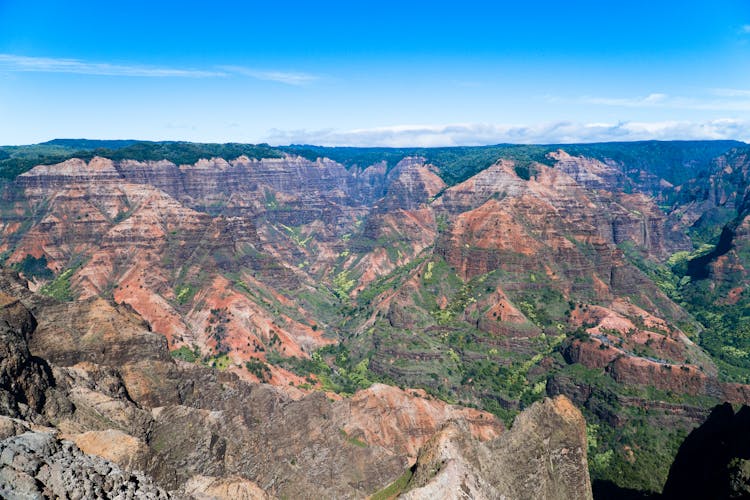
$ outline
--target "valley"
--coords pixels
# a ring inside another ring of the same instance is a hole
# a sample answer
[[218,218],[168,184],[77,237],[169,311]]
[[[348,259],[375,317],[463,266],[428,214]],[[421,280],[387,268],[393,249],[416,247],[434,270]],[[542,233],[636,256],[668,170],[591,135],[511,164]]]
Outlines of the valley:
[[[138,441],[127,453],[167,491],[229,477],[249,487],[293,497],[302,490],[345,496],[371,494],[410,470],[412,488],[430,488],[418,469],[438,452],[428,450],[433,435],[463,443],[455,456],[486,456],[504,439],[514,447],[513,431],[542,423],[518,424],[535,411],[584,415],[566,420],[583,435],[592,483],[648,493],[661,492],[680,443],[719,403],[750,404],[750,147],[728,140],[423,149],[286,147],[176,143],[111,143],[55,141],[34,151],[9,150],[1,162],[0,251],[5,272],[1,289],[31,312],[35,325],[24,334],[29,354],[49,362],[58,401],[73,401],[73,410],[38,399],[36,411],[79,444],[113,428]],[[168,422],[181,422],[181,428],[213,429],[177,447]],[[488,474],[472,477],[470,488],[500,488],[507,481]],[[319,460],[344,443],[346,451],[324,471]],[[197,456],[217,457],[221,460],[201,458],[194,471],[181,468]],[[274,460],[284,464],[282,469],[263,469]],[[459,421],[456,429],[444,430],[447,421]],[[232,403],[238,397],[257,410]],[[95,423],[103,414],[112,424]]]

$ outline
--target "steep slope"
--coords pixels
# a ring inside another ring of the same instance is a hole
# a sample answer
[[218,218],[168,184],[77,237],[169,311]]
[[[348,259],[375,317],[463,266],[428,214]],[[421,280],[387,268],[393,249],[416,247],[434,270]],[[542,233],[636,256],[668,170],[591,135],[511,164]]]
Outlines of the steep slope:
[[681,446],[673,464],[662,496],[666,499],[674,499],[690,497],[743,498],[750,494],[750,478],[748,474],[748,460],[750,456],[750,443],[747,438],[750,427],[750,408],[744,405],[736,414],[729,403],[715,407],[705,422],[690,433]]
[[750,319],[750,274],[750,164],[748,148],[738,148],[715,160],[710,171],[680,187],[680,200],[673,209],[695,242],[696,250],[691,253],[677,253],[667,262],[668,268],[663,274],[670,282],[673,294],[706,328],[700,340],[702,345],[717,361],[722,376],[727,380],[746,383],[750,381],[749,364],[746,353],[750,351],[747,336]]
[[[411,489],[400,498],[408,499],[435,498],[441,495],[446,498],[507,498],[530,499],[542,498],[555,499],[592,499],[592,494],[587,472],[585,422],[579,413],[565,397],[536,403],[518,417],[512,429],[497,439],[486,443],[478,442],[455,426],[446,427],[427,444],[419,457],[414,475],[410,482]],[[493,462],[485,459],[490,456],[496,457]],[[549,449],[557,450],[550,454]]]
[[[419,388],[434,397],[491,411],[509,423],[518,412],[547,395],[565,394],[592,420],[592,472],[626,486],[659,490],[680,439],[719,401],[748,402],[745,334],[728,335],[746,322],[745,252],[747,156],[740,149],[710,162],[712,152],[724,153],[732,144],[638,143],[582,146],[467,148],[423,152],[433,163],[401,151],[331,151],[338,161],[316,158],[319,148],[274,158],[211,158],[178,165],[169,161],[95,158],[35,167],[4,187],[0,209],[0,251],[34,288],[65,301],[47,306],[28,342],[31,349],[67,370],[65,380],[91,379],[90,367],[74,368],[79,361],[123,367],[117,374],[137,405],[185,404],[178,380],[206,365],[220,369],[212,385],[239,378],[273,383],[278,405],[308,404],[317,388],[347,396],[368,387],[378,407],[419,407],[419,414],[442,414],[413,440],[401,437],[378,446],[396,446],[410,457],[450,414],[373,383]],[[340,427],[349,438],[371,444],[378,437],[367,430],[380,416],[363,412],[361,427]],[[164,416],[207,427],[225,425],[192,410]],[[194,485],[209,485],[218,477],[211,467],[193,470]],[[345,412],[356,412],[357,396],[335,403]],[[261,449],[252,432],[239,440]],[[173,365],[162,342],[175,358],[193,363]],[[716,315],[733,320],[716,329]],[[112,344],[113,354],[99,351],[101,343]],[[448,157],[456,172],[439,166]],[[240,466],[220,474],[245,474]],[[172,459],[189,462],[179,449]],[[405,410],[399,417],[408,422],[414,416]],[[257,476],[268,482],[276,470]],[[686,174],[676,166],[695,166]]]
[[[67,304],[51,301],[25,290],[11,272],[0,276],[0,289],[20,295],[3,305],[6,331],[28,333],[34,358],[29,358],[24,334],[7,339],[12,351],[3,358],[4,366],[30,365],[49,373],[9,396],[0,421],[2,431],[0,488],[4,491],[52,494],[117,495],[165,498],[169,492],[179,498],[212,495],[229,499],[239,494],[304,498],[324,497],[361,498],[390,484],[427,452],[422,448],[448,424],[462,429],[461,439],[476,447],[488,442],[481,456],[472,459],[478,467],[474,475],[481,484],[493,484],[495,460],[517,460],[515,448],[528,437],[552,432],[554,442],[540,441],[534,450],[525,450],[538,458],[538,467],[527,464],[523,472],[531,477],[547,477],[551,484],[565,483],[568,490],[556,490],[556,498],[566,491],[590,496],[582,416],[563,398],[532,409],[505,440],[502,425],[490,414],[426,398],[417,393],[378,384],[347,399],[332,401],[319,392],[295,401],[271,386],[243,382],[233,375],[170,360],[164,339],[159,343],[134,313],[105,307],[100,299]],[[128,330],[124,339],[104,335],[95,342],[99,349],[74,362],[70,353],[79,352],[99,325],[97,318]],[[43,325],[64,325],[70,341],[58,345],[49,341],[60,333]],[[27,405],[32,388],[47,396],[37,404]],[[129,337],[141,337],[139,353],[127,348]],[[562,476],[544,465],[551,461],[568,471]],[[26,410],[18,419],[8,416],[21,406]],[[69,321],[74,316],[84,317],[81,321]]]
[[[464,182],[444,190],[440,197],[424,205],[441,224],[433,252],[400,269],[398,275],[375,284],[387,290],[372,298],[372,287],[357,295],[358,304],[379,312],[366,321],[359,331],[375,327],[367,349],[375,348],[374,369],[394,379],[442,389],[426,380],[409,378],[414,366],[401,370],[397,360],[455,362],[457,366],[449,376],[451,387],[442,390],[461,393],[459,384],[473,391],[479,381],[466,370],[483,369],[477,358],[489,356],[507,366],[509,356],[498,348],[522,356],[520,364],[559,345],[566,332],[575,332],[587,324],[591,334],[604,338],[590,345],[611,348],[608,359],[596,369],[617,358],[621,371],[640,373],[627,383],[648,383],[650,362],[658,366],[665,361],[680,366],[693,357],[709,374],[716,373],[711,362],[675,324],[689,321],[688,315],[627,261],[618,244],[629,244],[655,259],[686,246],[686,239],[676,241],[665,239],[667,219],[647,197],[588,190],[559,169],[536,165],[536,175],[528,180],[519,177],[512,162],[503,161]],[[413,349],[395,335],[401,330],[405,338],[423,332]],[[435,337],[443,339],[442,353],[436,352]],[[572,354],[567,361],[578,362],[589,358]],[[601,166],[582,160],[581,169]],[[576,342],[576,353],[591,346]],[[680,388],[681,382],[675,377],[672,388]],[[449,350],[462,359],[451,361]],[[437,376],[444,379],[446,372],[438,368]],[[598,316],[587,313],[590,309],[599,311]],[[564,155],[566,165],[575,161]],[[429,375],[430,367],[426,365],[423,375]]]
[[[407,217],[416,206],[445,188],[443,182],[418,159],[407,159],[387,174],[373,170],[351,173],[331,161],[312,162],[298,158],[251,160],[241,157],[231,162],[218,159],[179,166],[166,162],[113,161],[101,158],[38,167],[20,176],[13,187],[5,191],[7,217],[3,226],[3,246],[9,262],[22,270],[33,283],[48,281],[50,270],[58,275],[44,290],[61,298],[104,296],[129,305],[149,322],[152,329],[166,336],[171,347],[223,365],[238,367],[254,359],[263,360],[269,347],[287,356],[306,357],[311,351],[334,341],[321,335],[334,328],[315,310],[336,299],[337,287],[321,288],[319,278],[329,278],[341,259],[356,259],[360,269],[383,268],[370,275],[372,279],[405,263],[432,243],[435,231],[417,214],[401,246],[404,256],[395,262],[386,262],[380,249],[364,254],[348,252],[346,242],[370,210],[373,214],[364,233],[374,241],[391,240],[398,229],[399,210]],[[281,385],[301,380],[273,366],[252,374],[245,371],[245,376],[275,379]],[[386,194],[381,205],[373,205],[372,191]]]
[[[232,354],[232,362],[238,364],[254,357],[262,357],[263,346],[274,343],[295,356],[330,342],[321,338],[321,332],[311,328],[315,321],[279,293],[279,284],[294,288],[301,284],[294,267],[281,265],[271,254],[283,254],[278,248],[260,249],[265,245],[255,227],[253,217],[213,217],[185,206],[223,203],[226,211],[275,212],[264,205],[264,197],[273,197],[273,188],[283,183],[304,186],[313,191],[330,192],[330,183],[323,187],[299,181],[316,171],[329,172],[325,166],[308,163],[305,173],[292,161],[284,169],[274,162],[266,170],[238,161],[234,180],[227,171],[228,164],[201,163],[182,171],[172,164],[124,162],[116,165],[108,160],[96,158],[89,163],[73,160],[54,166],[41,166],[19,177],[18,186],[24,195],[13,204],[13,212],[38,212],[38,223],[22,234],[16,234],[21,224],[9,221],[5,225],[5,238],[16,246],[8,261],[21,263],[43,259],[57,275],[62,296],[73,295],[81,299],[97,296],[112,297],[120,303],[129,304],[175,347],[186,345],[212,355]],[[248,187],[242,195],[215,189],[218,183],[232,183]],[[309,197],[301,192],[299,204],[310,208]],[[183,205],[159,186],[185,198]],[[284,212],[305,217],[296,206]],[[264,172],[262,180],[248,178],[259,170]],[[205,172],[227,173],[214,180]],[[321,174],[323,180],[335,177],[335,172]],[[262,282],[273,280],[273,289]],[[293,203],[289,193],[284,203]],[[280,247],[290,243],[283,237]],[[128,180],[154,183],[135,183]]]

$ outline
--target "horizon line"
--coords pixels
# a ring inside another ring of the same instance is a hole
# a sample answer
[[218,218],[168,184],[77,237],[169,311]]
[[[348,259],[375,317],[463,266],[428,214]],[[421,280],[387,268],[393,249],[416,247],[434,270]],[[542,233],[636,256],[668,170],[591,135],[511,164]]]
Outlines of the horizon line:
[[[155,140],[151,139],[101,139],[87,138],[57,137],[46,141],[24,144],[0,144],[0,148],[13,148],[52,145],[56,141],[120,142],[132,143],[116,149],[123,149],[134,144],[178,144],[221,145],[264,146],[271,148],[304,148],[302,147],[333,149],[390,149],[394,150],[407,149],[441,149],[464,148],[486,148],[508,146],[531,146],[542,147],[611,144],[632,144],[653,142],[662,143],[695,142],[734,142],[750,146],[750,142],[739,139],[719,138],[702,139],[698,138],[676,139],[651,139],[613,140],[566,142],[537,142],[529,143],[503,142],[483,144],[477,144],[438,146],[422,146],[416,145],[394,146],[368,145],[329,145],[309,143],[270,144],[266,142],[247,142],[233,141],[223,142],[199,141],[176,139]],[[98,146],[90,149],[111,149],[104,146]]]

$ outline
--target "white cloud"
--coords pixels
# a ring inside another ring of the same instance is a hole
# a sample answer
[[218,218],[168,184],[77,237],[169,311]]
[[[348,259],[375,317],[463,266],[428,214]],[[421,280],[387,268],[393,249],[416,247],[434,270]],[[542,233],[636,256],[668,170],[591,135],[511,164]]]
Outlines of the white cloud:
[[[657,108],[691,110],[712,111],[729,111],[733,112],[750,111],[750,91],[746,90],[726,89],[711,89],[702,95],[693,97],[673,96],[661,93],[651,93],[646,96],[626,97],[602,97],[584,96],[575,101],[583,104],[633,108]],[[565,99],[555,98],[558,102]]]
[[238,66],[221,66],[214,69],[191,69],[156,67],[141,65],[124,65],[84,61],[76,59],[22,56],[10,54],[0,54],[0,69],[18,72],[30,72],[63,73],[106,76],[147,77],[164,77],[207,78],[237,76],[242,76],[291,85],[302,85],[315,81],[318,77],[309,73],[272,70],[261,70]]
[[624,98],[592,97],[583,97],[581,100],[586,103],[591,104],[597,104],[613,106],[632,107],[646,107],[657,106],[668,101],[669,97],[667,94],[659,93],[652,93],[644,97]]
[[321,130],[271,130],[264,141],[274,145],[307,144],[334,146],[426,147],[470,145],[483,145],[505,143],[534,144],[575,143],[647,140],[727,139],[750,140],[750,120],[719,119],[703,122],[669,121],[653,122],[587,123],[559,122],[535,125],[456,124],[448,125],[402,125],[364,129],[342,130],[329,129]]
[[271,81],[291,85],[304,85],[319,79],[318,76],[301,72],[293,72],[273,70],[262,70],[237,66],[220,66],[219,69],[227,72],[250,77],[261,80]]
[[135,65],[122,65],[106,63],[97,63],[87,62],[75,59],[36,57],[32,57],[7,54],[0,54],[0,67],[13,71],[30,72],[65,73],[108,76],[153,77],[185,77],[198,78],[226,76],[223,72],[186,69],[164,68]]
[[722,88],[715,88],[711,89],[711,93],[717,96],[724,97],[750,97],[750,89],[744,89]]
[[740,29],[740,33],[745,34],[750,34],[750,24],[744,24]]

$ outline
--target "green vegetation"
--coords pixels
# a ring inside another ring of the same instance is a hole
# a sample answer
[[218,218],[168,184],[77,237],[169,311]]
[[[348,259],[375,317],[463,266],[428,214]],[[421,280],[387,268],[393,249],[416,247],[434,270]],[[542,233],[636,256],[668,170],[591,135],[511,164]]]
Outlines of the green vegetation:
[[38,145],[22,146],[0,146],[0,179],[12,179],[21,174],[40,164],[52,164],[62,162],[75,156],[76,149],[60,145],[47,143]]
[[208,144],[170,141],[156,142],[126,140],[116,141],[107,141],[68,139],[59,139],[40,144],[24,146],[0,146],[0,178],[12,179],[39,164],[54,164],[73,158],[88,160],[95,156],[99,156],[117,160],[129,159],[141,161],[152,161],[167,160],[177,164],[192,164],[201,159],[208,159],[214,157],[233,159],[243,155],[252,158],[278,158],[283,154],[277,149],[264,144],[257,145],[232,143],[222,144]]
[[356,280],[351,278],[348,271],[344,270],[335,275],[333,282],[333,290],[335,294],[340,300],[344,302],[348,301],[349,293],[356,283]]
[[[236,288],[248,296],[255,302],[263,307],[270,312],[277,316],[284,315],[300,322],[307,322],[307,317],[301,313],[299,309],[293,306],[280,302],[277,297],[261,286],[251,285],[247,282],[240,280],[237,274],[227,273],[225,276],[231,281]],[[319,298],[316,292],[315,298]]]
[[365,307],[370,305],[374,299],[386,291],[396,289],[410,273],[426,259],[423,256],[415,259],[403,266],[398,267],[390,273],[377,279],[357,295],[357,302],[360,307]]
[[[566,366],[553,376],[565,383],[574,383],[587,389],[591,393],[588,404],[581,409],[587,422],[587,433],[589,468],[592,480],[610,481],[620,487],[649,492],[661,492],[672,462],[680,445],[690,430],[690,424],[684,420],[671,418],[669,411],[656,408],[650,410],[647,404],[641,407],[637,402],[660,401],[709,408],[718,402],[714,399],[703,396],[696,397],[667,393],[648,387],[625,386],[618,384],[600,369],[590,369],[578,364]],[[617,415],[620,425],[614,426],[606,419],[611,415]],[[623,399],[636,401],[634,405],[622,404]]]
[[113,219],[112,219],[114,223],[118,223],[123,221],[127,219],[131,214],[132,212],[129,210],[124,210],[119,212],[118,212]]
[[551,165],[551,160],[546,157],[547,153],[563,148],[572,155],[583,155],[603,160],[612,160],[627,165],[627,171],[636,175],[640,168],[676,184],[683,182],[708,167],[714,158],[744,144],[736,141],[642,141],[638,142],[618,142],[591,144],[537,145],[516,145],[508,144],[474,147],[416,148],[369,148],[294,146],[283,147],[278,149],[314,160],[320,157],[326,157],[350,167],[356,165],[363,168],[384,161],[390,169],[406,156],[421,156],[439,168],[441,177],[450,185],[460,182],[485,169],[501,158],[515,161],[518,175],[527,179],[533,174],[534,162]]
[[45,255],[43,255],[39,258],[34,257],[31,255],[27,254],[21,262],[17,263],[12,266],[15,270],[21,273],[29,279],[38,278],[45,280],[49,280],[54,278],[54,274],[48,267],[48,262]]
[[640,171],[646,171],[658,178],[663,178],[675,185],[681,184],[707,170],[716,157],[744,144],[737,141],[637,141],[635,142],[615,142],[591,144],[559,145],[572,155],[581,155],[605,161],[609,159],[627,166],[626,172],[636,179]]
[[699,244],[713,244],[718,240],[723,229],[736,215],[736,211],[725,207],[715,207],[704,212],[698,220],[689,228],[689,234],[693,241]]
[[610,448],[603,451],[599,451],[599,441],[598,436],[601,426],[598,424],[589,423],[586,428],[587,436],[588,454],[589,466],[591,473],[600,476],[604,475],[611,465],[614,455],[614,450]]
[[[204,366],[211,367],[220,370],[226,370],[233,362],[226,353],[218,353],[211,355],[202,355],[200,347],[193,345],[192,349],[186,346],[181,346],[180,348],[170,351],[170,355],[176,359],[192,363],[198,363]],[[261,361],[258,362],[263,366],[257,366],[253,363],[247,363],[245,368],[254,373],[256,369],[261,374],[265,373],[270,376],[270,371],[266,365]],[[246,366],[249,364],[252,366]]]
[[562,147],[572,155],[585,155],[603,160],[614,160],[628,165],[628,171],[635,172],[639,169],[644,169],[675,184],[682,182],[707,167],[712,159],[743,144],[735,141],[654,141],[569,145],[517,145],[507,144],[473,147],[417,148],[363,148],[303,146],[271,147],[266,144],[253,145],[236,143],[216,144],[165,141],[155,142],[127,140],[103,141],[75,139],[58,139],[44,143],[26,146],[0,146],[0,178],[11,179],[36,165],[57,163],[75,157],[87,160],[94,156],[101,156],[115,160],[128,159],[143,161],[167,160],[178,164],[192,164],[202,158],[219,157],[233,159],[243,155],[252,158],[278,158],[284,153],[297,154],[312,160],[321,157],[326,157],[350,167],[355,165],[365,167],[385,160],[389,170],[406,156],[421,156],[439,168],[442,177],[450,185],[460,182],[493,164],[500,158],[514,160],[521,169],[519,176],[535,162],[551,164],[546,154]]
[[[728,381],[750,383],[750,295],[746,290],[738,296],[736,303],[727,303],[715,299],[725,295],[728,289],[740,284],[730,281],[717,288],[709,279],[693,280],[686,275],[690,261],[708,254],[714,249],[711,244],[702,243],[692,252],[678,252],[671,256],[664,265],[644,258],[632,245],[620,245],[627,257],[638,267],[668,296],[688,311],[700,326],[699,345],[711,355],[717,366],[722,379]],[[696,330],[682,326],[684,330]],[[750,266],[750,258],[746,262]]]
[[216,342],[215,349],[220,354],[228,353],[230,349],[225,343],[227,332],[226,324],[229,323],[228,313],[226,309],[211,309],[205,333]]
[[410,468],[405,471],[398,479],[383,489],[373,494],[370,498],[370,500],[392,500],[398,497],[401,493],[405,492],[408,485],[413,475],[413,470]]
[[746,383],[750,383],[750,359],[748,355],[750,351],[750,295],[746,289],[734,304],[708,300],[717,291],[709,289],[711,284],[707,281],[700,281],[695,283],[688,283],[682,290],[685,301],[693,315],[705,328],[700,337],[700,345],[712,355],[720,371],[720,375],[726,380]]
[[225,370],[233,363],[227,354],[218,354],[218,355],[207,357],[202,360],[202,364],[210,367],[215,368],[221,371]]
[[373,383],[382,379],[369,370],[369,359],[363,359],[357,362],[353,361],[347,348],[344,343],[333,346],[328,346],[320,349],[312,354],[310,359],[291,357],[283,357],[275,351],[270,351],[267,355],[268,362],[282,367],[300,376],[307,377],[311,383],[320,382],[323,390],[334,392],[344,395],[350,395],[358,390],[370,387]]
[[589,442],[589,461],[592,480],[606,480],[611,481],[621,487],[644,491],[657,492],[661,491],[668,475],[670,466],[690,429],[682,427],[665,427],[661,422],[664,413],[657,410],[642,410],[634,408],[622,408],[620,416],[627,419],[627,424],[619,427],[614,427],[598,420],[595,416],[586,412],[587,421],[601,423],[588,425],[595,428],[596,438]]
[[355,437],[349,436],[344,429],[340,429],[340,433],[347,443],[351,444],[358,447],[365,448],[368,446],[365,442]]
[[526,180],[530,180],[532,176],[536,175],[537,172],[533,165],[527,163],[527,164],[522,163],[514,166],[514,170],[516,175],[522,179]]
[[[287,358],[275,352],[268,353],[268,360],[308,379],[310,384],[319,383],[324,389],[349,394],[376,381],[395,383],[403,387],[422,388],[432,395],[449,402],[484,408],[498,415],[510,424],[519,410],[544,396],[546,381],[543,373],[533,369],[547,356],[554,352],[565,337],[559,327],[570,305],[557,290],[544,288],[522,297],[528,306],[527,312],[539,325],[548,320],[552,326],[543,325],[546,334],[529,342],[530,354],[522,355],[497,348],[494,335],[471,327],[466,321],[476,321],[482,312],[479,305],[482,299],[495,290],[500,274],[496,272],[479,276],[467,282],[461,281],[443,259],[420,257],[378,279],[357,295],[356,303],[350,311],[352,326],[372,316],[371,308],[377,297],[390,290],[399,290],[405,282],[418,278],[423,286],[412,294],[413,307],[401,301],[393,302],[386,318],[379,313],[367,332],[345,338],[340,345],[319,350],[309,359]],[[518,332],[533,337],[538,334],[538,326],[528,323],[513,326]],[[335,281],[344,285],[349,279],[346,274],[338,274]],[[412,326],[401,329],[398,318],[402,319]],[[444,297],[447,302],[439,307],[437,297]],[[342,331],[350,331],[351,326],[346,326]]]
[[200,360],[201,356],[201,351],[197,346],[193,346],[192,350],[186,346],[182,346],[175,350],[170,351],[171,356],[176,359],[192,363],[195,363]]
[[308,242],[312,240],[313,236],[309,234],[306,238],[302,235],[300,227],[290,227],[283,224],[279,224],[287,233],[289,237],[294,243],[303,248],[305,248]]
[[180,285],[175,287],[174,291],[176,300],[178,304],[183,305],[191,301],[195,294],[197,293],[198,289],[190,285]]
[[70,279],[78,267],[73,267],[65,270],[50,282],[39,289],[39,293],[49,296],[61,301],[70,301],[75,298],[71,289]]
[[363,168],[380,162],[385,161],[389,170],[406,156],[420,156],[438,167],[442,178],[450,185],[458,183],[487,168],[501,158],[515,160],[519,165],[530,166],[534,161],[550,165],[551,161],[545,155],[554,149],[546,146],[524,145],[506,145],[494,146],[427,148],[360,148],[338,147],[292,146],[278,148],[286,152],[297,154],[312,160],[321,157],[326,157],[350,167],[355,165]]
[[[205,262],[217,263],[236,291],[243,293],[269,313],[321,328],[340,343],[314,351],[309,358],[286,357],[277,333],[266,343],[247,346],[265,354],[267,362],[251,358],[243,367],[263,382],[271,379],[271,363],[307,379],[302,387],[317,387],[347,396],[378,382],[423,389],[436,398],[490,411],[510,425],[518,412],[546,395],[550,382],[568,383],[589,393],[585,409],[591,478],[611,481],[623,487],[660,491],[676,450],[689,429],[673,425],[666,412],[637,402],[659,401],[705,408],[715,403],[710,397],[680,395],[653,388],[618,385],[606,372],[566,363],[560,351],[568,338],[590,339],[584,328],[574,329],[567,321],[577,302],[597,303],[598,298],[590,276],[573,267],[581,263],[550,262],[551,273],[508,268],[528,257],[503,254],[504,262],[491,272],[465,280],[432,247],[414,259],[407,237],[390,228],[382,234],[364,230],[370,225],[361,220],[342,237],[335,270],[321,270],[318,283],[283,291],[296,300],[286,304],[271,292],[275,277],[285,268],[248,244],[241,248],[246,261],[220,249],[191,257],[190,265],[173,262],[182,238],[172,226],[164,259],[175,269],[172,279],[175,304],[192,306],[202,279],[188,273]],[[516,175],[529,181],[539,170],[538,163],[552,165],[547,155],[559,147],[504,145],[470,148],[326,148],[310,146],[270,147],[266,145],[80,141],[68,140],[27,147],[0,148],[0,177],[11,178],[36,164],[57,162],[75,156],[87,159],[99,154],[113,159],[168,160],[182,164],[216,156],[277,157],[286,152],[314,158],[325,156],[353,168],[385,161],[389,169],[406,156],[419,155],[438,167],[441,177],[449,184],[460,182],[502,158],[513,160]],[[733,208],[721,207],[707,212],[692,228],[695,251],[674,253],[666,262],[655,262],[630,243],[620,245],[627,258],[669,297],[693,315],[678,325],[712,355],[724,380],[750,382],[750,294],[739,277],[728,276],[723,284],[689,278],[690,263],[713,252],[724,226],[737,215]],[[568,153],[623,163],[626,190],[643,184],[642,170],[677,184],[709,168],[711,159],[738,144],[730,141],[672,143],[642,142],[562,146]],[[310,228],[282,218],[285,198],[268,188],[261,201],[277,220],[268,230],[280,241],[291,242],[298,269],[311,269],[306,257],[316,252]],[[227,338],[231,311],[212,308],[205,333],[216,345],[215,352],[206,356],[196,347],[183,346],[171,352],[173,358],[226,370],[231,364]],[[54,277],[45,258],[28,256],[15,267],[27,276],[51,281],[40,291],[61,300],[71,300],[72,267]],[[372,249],[382,249],[396,269],[372,282],[352,298],[360,269],[357,259]],[[499,286],[528,321],[502,321],[494,294]],[[404,490],[411,479],[411,470],[372,498],[391,498]],[[596,267],[596,252],[592,246],[563,234]],[[450,228],[450,217],[440,212],[435,220],[442,239]],[[652,293],[650,308],[673,307],[661,294]],[[734,250],[744,263],[750,262],[750,248],[740,246]],[[634,348],[635,355],[656,357],[656,352],[649,346]],[[355,447],[368,444],[341,431],[345,441]],[[460,250],[473,257],[489,250],[466,246]],[[730,287],[741,288],[731,301],[714,299],[726,296]],[[126,209],[114,216],[115,223],[129,216]],[[669,198],[659,200],[666,211],[674,200]],[[559,274],[577,270],[567,282]],[[390,302],[379,302],[382,297],[396,297]],[[242,263],[252,260],[252,270]]]
[[250,144],[229,143],[225,144],[212,144],[181,142],[138,142],[131,145],[117,149],[98,148],[90,151],[87,157],[102,156],[115,160],[130,159],[142,161],[152,161],[167,160],[177,164],[192,164],[201,159],[206,159],[214,157],[219,157],[227,159],[233,159],[243,155],[252,158],[276,158],[281,157],[281,152],[265,144],[254,145]]
[[266,188],[265,193],[265,207],[269,210],[275,210],[279,208],[279,204],[276,198],[276,193]]
[[254,375],[262,382],[268,382],[271,378],[271,374],[270,369],[266,363],[261,360],[257,359],[252,359],[245,362],[245,368]]

